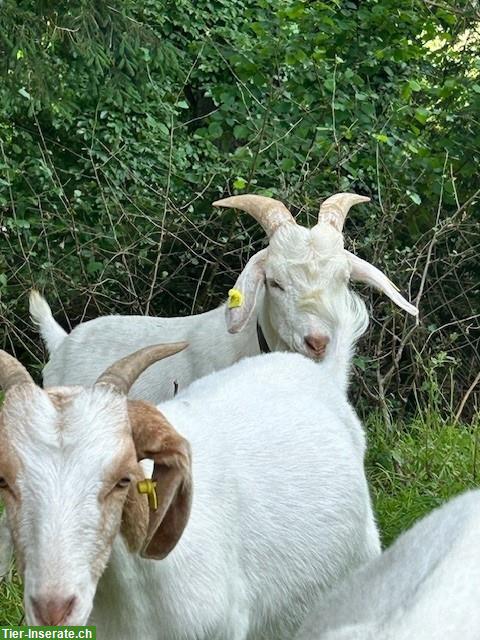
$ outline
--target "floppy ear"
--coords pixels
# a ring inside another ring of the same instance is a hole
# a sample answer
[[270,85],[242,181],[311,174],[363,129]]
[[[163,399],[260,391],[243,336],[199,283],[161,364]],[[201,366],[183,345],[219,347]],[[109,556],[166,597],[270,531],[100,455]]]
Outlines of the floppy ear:
[[227,302],[226,315],[227,328],[229,333],[236,333],[241,331],[250,318],[255,307],[257,296],[261,286],[264,284],[265,273],[264,268],[267,249],[263,249],[254,255],[248,262],[235,283],[234,289],[241,294],[236,305],[230,307],[230,300]]
[[129,400],[128,405],[129,416],[138,460],[148,458],[154,461],[152,481],[156,482],[157,508],[150,510],[147,531],[140,552],[143,558],[162,559],[170,553],[178,542],[187,524],[190,512],[192,495],[191,456],[189,443],[179,435],[155,406],[143,401]]
[[140,495],[137,488],[140,481],[144,480],[145,474],[139,464],[128,491],[122,514],[121,528],[120,530],[123,537],[130,552],[135,553],[140,552],[146,536],[149,517],[149,504],[146,496]]

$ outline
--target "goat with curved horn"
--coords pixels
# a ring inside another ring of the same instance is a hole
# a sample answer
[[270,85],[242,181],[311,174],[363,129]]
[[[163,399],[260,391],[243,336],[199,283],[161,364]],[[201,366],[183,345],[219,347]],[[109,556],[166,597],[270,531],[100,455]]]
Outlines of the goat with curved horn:
[[[340,193],[327,198],[320,209],[319,223],[309,229],[297,224],[285,205],[274,199],[252,194],[244,194],[223,199],[213,203],[218,207],[235,207],[251,214],[271,236],[268,246],[251,255],[231,290],[226,304],[205,313],[179,317],[110,316],[81,323],[69,334],[54,320],[49,305],[37,292],[32,292],[30,299],[31,314],[48,346],[50,360],[44,371],[45,386],[90,384],[115,361],[149,344],[170,343],[185,339],[192,346],[170,360],[160,362],[143,373],[130,391],[129,396],[157,403],[171,398],[177,385],[184,388],[196,379],[228,366],[240,359],[264,351],[295,351],[315,360],[322,360],[338,343],[337,336],[354,336],[353,342],[366,330],[368,314],[349,284],[349,276],[360,280],[367,272],[346,255],[340,229],[348,209],[353,204],[368,201],[367,197],[350,193]],[[387,293],[393,301],[411,312],[416,312],[384,279],[370,277],[368,281]],[[344,313],[345,307],[358,309],[354,317]],[[109,382],[118,384],[124,389],[130,385],[108,377]],[[275,233],[281,226],[284,232]]]
[[139,350],[117,361],[99,376],[95,384],[100,384],[111,385],[120,392],[127,395],[130,389],[141,374],[154,363],[183,350],[188,346],[188,342],[176,342],[178,343],[152,345]]
[[327,223],[334,227],[337,231],[342,232],[344,223],[349,210],[353,205],[370,201],[369,197],[351,193],[338,193],[326,199],[321,205],[318,216],[318,223]]
[[0,349],[0,388],[5,392],[15,385],[34,384],[34,382],[30,375],[20,362],[15,358],[4,351]]
[[279,227],[285,224],[296,224],[295,220],[290,212],[283,203],[270,197],[249,194],[234,196],[217,201],[212,204],[217,207],[235,208],[249,213],[263,228],[269,239]]

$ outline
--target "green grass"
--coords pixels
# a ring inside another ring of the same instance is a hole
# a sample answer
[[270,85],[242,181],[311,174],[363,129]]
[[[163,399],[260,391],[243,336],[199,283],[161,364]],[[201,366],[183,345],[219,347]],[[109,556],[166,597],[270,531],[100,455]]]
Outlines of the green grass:
[[14,570],[11,574],[0,586],[0,624],[16,626],[20,624],[23,618],[23,608],[22,601],[23,593],[21,584],[18,576]]
[[[21,582],[16,572],[13,566],[4,581],[0,583],[0,624],[17,626],[23,618],[22,596],[23,598]],[[0,503],[0,513],[4,510]]]
[[410,527],[416,520],[455,495],[479,484],[480,463],[477,454],[480,425],[478,421],[472,426],[447,424],[434,414],[426,414],[405,425],[397,425],[390,434],[386,433],[380,417],[372,416],[367,425],[368,438],[367,473],[384,546],[388,546],[400,533]]
[[[403,531],[409,527],[418,519],[451,497],[467,489],[477,486],[480,469],[477,460],[477,450],[480,422],[472,426],[446,424],[434,414],[429,413],[406,424],[397,424],[391,432],[387,434],[381,417],[373,415],[367,423],[368,443],[367,472],[384,546],[388,545]],[[22,618],[22,591],[19,578],[13,569],[10,576],[11,580],[0,585],[0,624],[17,625]]]

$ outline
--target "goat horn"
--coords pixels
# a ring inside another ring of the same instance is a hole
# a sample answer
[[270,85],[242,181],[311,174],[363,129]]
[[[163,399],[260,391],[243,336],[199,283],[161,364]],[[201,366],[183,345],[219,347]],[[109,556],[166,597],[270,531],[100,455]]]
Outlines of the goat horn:
[[156,362],[181,351],[188,346],[188,342],[178,342],[176,343],[154,345],[143,348],[117,361],[101,374],[95,384],[101,384],[110,385],[123,394],[127,395],[130,389],[140,375],[149,367]]
[[328,198],[321,204],[318,216],[318,222],[332,225],[337,231],[342,232],[345,219],[351,206],[363,202],[368,202],[371,198],[351,193],[338,193]]
[[5,392],[15,385],[34,384],[34,381],[23,365],[15,358],[4,351],[0,349],[0,387]]
[[235,208],[249,213],[264,229],[268,237],[271,237],[278,228],[286,223],[291,224],[296,224],[295,220],[292,215],[282,202],[271,198],[252,194],[234,196],[214,202],[213,206],[218,207]]
[[351,279],[356,281],[363,282],[378,289],[385,294],[399,307],[414,316],[418,316],[418,309],[403,297],[394,283],[382,272],[371,264],[346,250],[344,251],[349,261],[351,269]]

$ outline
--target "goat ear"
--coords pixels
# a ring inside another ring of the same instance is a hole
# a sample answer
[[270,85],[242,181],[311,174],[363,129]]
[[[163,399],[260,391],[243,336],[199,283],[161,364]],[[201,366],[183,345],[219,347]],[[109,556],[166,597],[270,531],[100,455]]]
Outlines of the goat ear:
[[264,284],[265,274],[264,268],[267,249],[263,249],[257,253],[249,260],[235,283],[234,290],[241,294],[236,304],[229,299],[226,310],[226,318],[227,328],[229,333],[237,333],[241,331],[250,318],[255,307],[257,296],[261,286]]
[[139,482],[145,479],[145,475],[139,465],[129,489],[123,509],[121,525],[121,533],[125,541],[130,552],[137,553],[141,550],[146,536],[149,516],[149,511],[148,500],[143,496],[139,495],[137,487]]
[[138,460],[148,458],[154,461],[152,481],[156,482],[157,508],[150,511],[147,530],[140,552],[143,558],[162,559],[170,553],[178,542],[187,524],[190,512],[192,495],[191,456],[189,443],[177,433],[162,414],[152,405],[146,402],[130,400],[128,404],[129,417],[132,429]]

